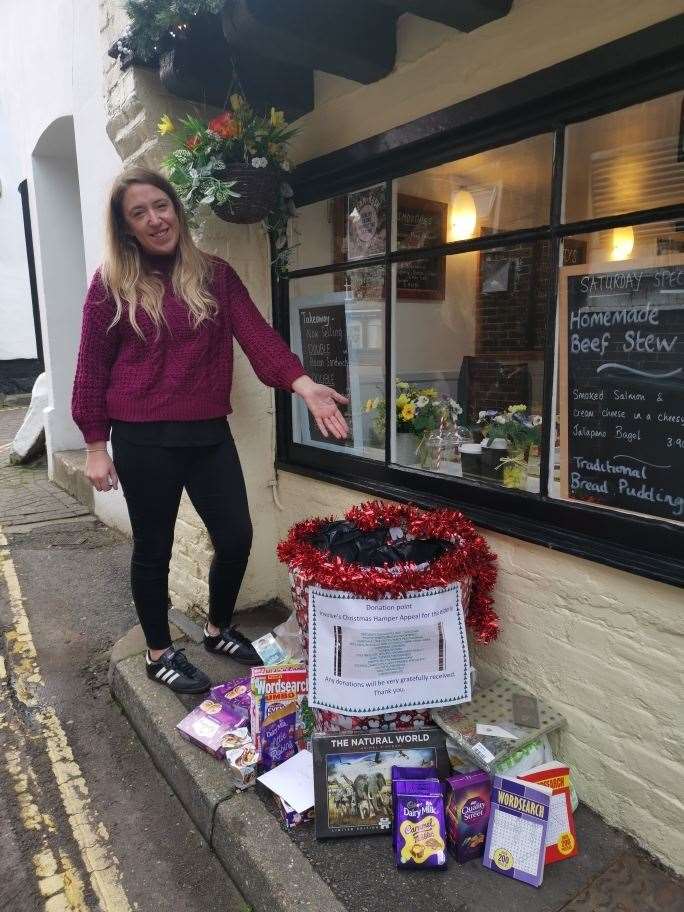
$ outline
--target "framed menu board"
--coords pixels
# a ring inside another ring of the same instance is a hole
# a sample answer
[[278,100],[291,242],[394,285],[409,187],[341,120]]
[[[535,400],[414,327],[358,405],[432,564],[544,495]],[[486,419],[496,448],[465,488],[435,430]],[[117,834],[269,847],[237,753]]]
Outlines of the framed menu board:
[[[413,249],[436,246],[446,243],[448,204],[436,201],[399,193],[397,197],[396,245],[398,250]],[[396,294],[399,300],[444,300],[445,294],[446,260],[444,256],[413,260],[397,264]]]
[[678,521],[684,521],[684,257],[680,255],[638,262],[614,264],[590,273],[584,265],[561,269],[560,304],[560,356],[561,494],[566,497]]
[[295,438],[300,442],[328,449],[360,452],[362,448],[361,412],[358,370],[354,349],[350,345],[350,321],[349,304],[342,293],[332,293],[307,299],[293,300],[291,308],[291,336],[294,351],[299,353],[306,372],[315,381],[330,387],[349,398],[349,404],[339,407],[350,429],[348,439],[339,441],[332,437],[324,437],[300,397],[292,397],[296,426]]

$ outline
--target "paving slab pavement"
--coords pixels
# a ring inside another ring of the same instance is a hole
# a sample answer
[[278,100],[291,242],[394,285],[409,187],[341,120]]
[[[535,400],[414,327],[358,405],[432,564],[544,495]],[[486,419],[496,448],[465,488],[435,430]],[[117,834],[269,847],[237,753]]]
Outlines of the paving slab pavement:
[[24,530],[41,524],[73,520],[88,516],[89,510],[68,494],[49,481],[45,456],[26,466],[9,466],[9,451],[11,443],[25,416],[26,407],[0,409],[0,526],[8,533]]
[[[140,655],[121,660],[111,672],[113,693],[161,771],[255,912],[286,912],[304,910],[320,912],[395,912],[406,909],[422,912],[589,912],[676,911],[684,907],[683,884],[651,863],[624,834],[611,828],[589,809],[581,806],[576,816],[580,855],[548,868],[539,891],[491,873],[477,861],[462,865],[452,861],[447,872],[400,872],[395,869],[389,837],[355,838],[317,842],[311,824],[289,832],[282,827],[269,792],[261,786],[238,794],[229,785],[221,763],[183,740],[173,728],[202,698],[177,695],[148,686]],[[190,636],[183,641],[189,657],[207,671],[215,683],[245,674],[242,667],[225,659],[210,657]],[[245,632],[254,637],[272,628],[280,616],[255,612],[240,618]],[[653,896],[659,896],[659,906],[653,906]]]

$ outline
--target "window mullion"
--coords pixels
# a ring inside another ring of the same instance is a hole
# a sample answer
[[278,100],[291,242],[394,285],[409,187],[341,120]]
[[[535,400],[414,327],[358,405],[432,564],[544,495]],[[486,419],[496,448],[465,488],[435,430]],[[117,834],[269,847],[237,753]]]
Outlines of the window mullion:
[[385,465],[389,464],[391,460],[391,436],[394,417],[394,410],[392,402],[394,381],[392,376],[393,354],[392,286],[392,266],[390,258],[392,243],[393,207],[393,182],[389,179],[385,185],[386,236],[385,261],[385,402]]
[[[561,262],[561,239],[555,236],[550,243],[549,283],[546,318],[546,333],[543,376],[544,380],[542,411],[542,427],[543,431],[540,455],[540,483],[539,492],[542,497],[548,496],[549,478],[549,470],[555,438],[555,417],[553,413],[555,366],[556,313],[559,269]],[[552,226],[558,226],[562,213],[565,143],[565,132],[563,127],[559,127],[555,134],[550,211],[550,222]]]

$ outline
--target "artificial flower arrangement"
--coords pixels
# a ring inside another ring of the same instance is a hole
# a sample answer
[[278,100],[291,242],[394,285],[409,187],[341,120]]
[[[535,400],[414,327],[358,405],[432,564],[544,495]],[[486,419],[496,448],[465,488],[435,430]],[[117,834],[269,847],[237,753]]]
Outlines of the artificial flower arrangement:
[[[406,381],[396,380],[395,412],[396,416],[396,432],[401,433],[411,433],[422,438],[445,422],[456,424],[462,412],[462,408],[453,398],[441,395],[432,387],[421,388]],[[376,412],[374,422],[376,431],[379,437],[384,438],[386,414],[386,402],[383,396],[367,400],[365,413]]]
[[286,123],[283,112],[272,108],[269,115],[262,116],[256,113],[241,94],[233,94],[230,98],[230,108],[207,122],[189,114],[176,124],[165,114],[157,125],[160,135],[170,137],[175,148],[162,162],[194,226],[202,224],[201,208],[208,205],[221,219],[243,223],[263,222],[274,242],[275,264],[286,271],[290,251],[287,233],[288,222],[296,213],[293,201],[293,191],[286,178],[289,167],[287,156],[288,144],[297,131]]
[[541,441],[541,430],[542,418],[538,415],[530,415],[526,404],[510,405],[503,413],[496,410],[483,410],[479,412],[477,423],[484,436],[490,440],[498,438],[506,440],[509,451],[513,451],[527,455],[531,446],[539,446]]

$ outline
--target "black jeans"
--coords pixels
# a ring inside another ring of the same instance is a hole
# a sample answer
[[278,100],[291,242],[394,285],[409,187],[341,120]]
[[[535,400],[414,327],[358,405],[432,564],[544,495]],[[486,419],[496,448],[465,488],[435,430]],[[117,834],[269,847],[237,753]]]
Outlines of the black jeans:
[[168,616],[168,576],[176,519],[183,488],[206,526],[215,551],[209,574],[209,618],[212,623],[221,628],[229,624],[248,560],[252,538],[252,530],[242,469],[232,436],[213,446],[163,447],[133,444],[113,432],[112,439],[114,464],[122,486],[131,522],[134,540],[131,567],[131,583],[134,602],[149,648],[164,649],[171,645]]

